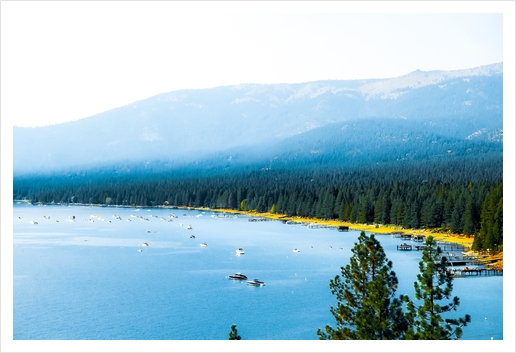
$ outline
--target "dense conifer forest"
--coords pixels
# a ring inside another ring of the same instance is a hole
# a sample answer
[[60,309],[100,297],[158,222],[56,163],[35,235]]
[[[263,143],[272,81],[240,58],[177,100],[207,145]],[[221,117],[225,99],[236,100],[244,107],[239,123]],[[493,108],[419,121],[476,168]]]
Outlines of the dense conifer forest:
[[253,210],[297,216],[339,220],[363,224],[391,224],[409,228],[440,228],[444,231],[475,236],[474,249],[503,250],[503,215],[502,162],[501,158],[442,161],[398,164],[350,169],[331,167],[307,166],[282,170],[245,168],[227,170],[221,169],[209,171],[192,168],[169,170],[151,170],[147,167],[134,167],[125,172],[119,172],[125,168],[100,169],[65,174],[20,176],[14,178],[14,200],[26,199],[32,202],[141,206],[185,206],[229,209],[246,211]]

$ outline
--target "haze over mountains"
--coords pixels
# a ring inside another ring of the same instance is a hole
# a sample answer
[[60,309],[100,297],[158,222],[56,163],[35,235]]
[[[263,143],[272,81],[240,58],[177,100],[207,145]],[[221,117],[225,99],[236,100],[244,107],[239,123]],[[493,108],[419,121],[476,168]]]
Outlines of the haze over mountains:
[[252,165],[263,168],[290,168],[307,164],[336,165],[368,165],[380,163],[394,163],[405,160],[421,161],[438,159],[501,156],[503,131],[502,106],[503,64],[499,63],[480,67],[453,71],[416,71],[397,78],[341,81],[322,81],[293,84],[275,84],[271,85],[245,84],[207,89],[174,91],[165,93],[77,121],[37,128],[14,127],[14,171],[15,175],[90,169],[104,166],[122,170],[149,163],[163,169],[189,166],[211,168]]

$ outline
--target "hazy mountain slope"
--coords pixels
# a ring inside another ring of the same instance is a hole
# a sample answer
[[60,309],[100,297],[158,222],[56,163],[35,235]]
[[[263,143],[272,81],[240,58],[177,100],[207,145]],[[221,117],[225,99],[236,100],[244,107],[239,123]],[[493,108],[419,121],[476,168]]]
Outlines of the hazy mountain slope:
[[[308,83],[268,85],[247,84],[199,90],[187,90],[165,93],[135,103],[74,122],[39,128],[14,128],[14,169],[16,174],[65,169],[72,167],[83,168],[94,165],[124,161],[135,162],[161,160],[178,162],[214,158],[226,151],[234,149],[240,151],[242,161],[248,158],[262,159],[259,154],[266,152],[272,157],[289,156],[314,143],[312,135],[305,133],[329,126],[326,135],[336,128],[334,124],[372,118],[376,120],[398,118],[420,122],[414,126],[427,129],[434,127],[442,136],[473,141],[484,139],[502,139],[502,64],[494,64],[478,68],[454,71],[415,72],[394,79],[339,81],[321,81]],[[344,142],[335,144],[333,153],[346,145],[345,140],[356,134],[363,134],[362,139],[370,139],[365,129],[339,136]],[[376,148],[383,148],[376,139]]]

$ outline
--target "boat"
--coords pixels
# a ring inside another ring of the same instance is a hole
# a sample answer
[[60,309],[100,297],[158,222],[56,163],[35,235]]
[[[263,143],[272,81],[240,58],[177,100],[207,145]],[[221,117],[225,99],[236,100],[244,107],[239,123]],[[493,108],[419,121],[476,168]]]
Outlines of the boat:
[[139,252],[142,252],[142,250],[140,249],[136,250]]
[[192,230],[193,229],[191,225],[188,225],[187,229],[190,230]]
[[259,279],[255,279],[253,280],[247,281],[248,285],[255,286],[265,286],[265,283],[261,281],[257,280]]
[[238,248],[236,251],[236,255],[239,256],[245,254],[244,250],[242,248]]
[[236,280],[247,280],[247,276],[244,275],[240,273],[236,273],[232,275],[227,276],[231,279]]
[[200,246],[205,247],[209,246],[206,244],[208,243],[203,242],[205,243],[201,243]]
[[192,239],[195,239],[195,235],[190,235],[191,240]]
[[293,248],[293,252],[297,252],[296,253],[300,252],[300,249],[299,251],[296,247],[294,250]]
[[141,244],[143,245],[141,246],[146,246],[146,247],[150,245],[146,242],[145,242]]

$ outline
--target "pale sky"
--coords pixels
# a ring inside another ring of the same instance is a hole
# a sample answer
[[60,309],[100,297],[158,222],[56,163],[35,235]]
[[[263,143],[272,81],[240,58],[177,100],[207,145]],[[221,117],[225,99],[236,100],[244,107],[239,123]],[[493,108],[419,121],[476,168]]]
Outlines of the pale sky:
[[[204,88],[245,83],[291,83],[330,79],[336,80],[397,77],[415,70],[449,70],[470,68],[503,61],[503,43],[502,8],[493,3],[471,2],[432,2],[424,6],[417,2],[363,2],[358,4],[350,2],[229,2],[105,2],[98,1],[62,2],[3,2],[1,6],[1,119],[19,126],[41,126],[84,118],[158,94],[175,90]],[[465,12],[459,15],[445,12]],[[378,14],[367,13],[374,9]]]

